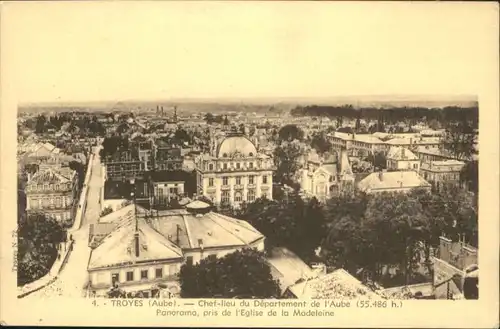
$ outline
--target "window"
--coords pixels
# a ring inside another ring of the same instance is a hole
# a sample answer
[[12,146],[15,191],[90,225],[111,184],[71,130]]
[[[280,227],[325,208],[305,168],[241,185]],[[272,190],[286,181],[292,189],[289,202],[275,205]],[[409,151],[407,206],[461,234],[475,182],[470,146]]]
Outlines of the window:
[[242,196],[241,192],[235,192],[234,198],[235,202],[241,202],[242,200]]
[[223,185],[228,185],[228,177],[224,177],[222,178],[223,182]]
[[193,257],[191,256],[187,256],[186,261],[187,264],[189,265],[193,265]]
[[209,170],[212,171],[214,167],[212,163],[210,163],[209,166]]
[[224,163],[223,165],[223,169],[227,169],[228,167],[227,163]]
[[230,198],[229,191],[223,191],[221,197],[221,201],[224,203],[228,203],[230,202]]
[[214,178],[209,178],[209,185],[210,187],[214,186]]
[[158,191],[158,195],[159,197],[163,197],[163,191],[164,193],[163,188],[159,188]]
[[249,202],[251,202],[255,201],[255,191],[256,190],[252,189],[248,191],[248,194],[247,198]]
[[148,279],[148,270],[141,270],[141,280],[144,279]]
[[207,256],[208,260],[213,261],[215,261],[217,258],[217,254],[211,254]]
[[418,169],[418,164],[413,164],[413,168],[416,169]]
[[249,164],[249,168],[252,169],[253,169],[253,162],[250,162]]
[[267,184],[267,177],[265,174],[262,178],[262,180],[263,184]]
[[249,176],[249,184],[254,184],[254,176]]
[[170,194],[177,194],[178,191],[177,188],[170,188]]
[[129,281],[133,281],[134,279],[134,272],[132,271],[130,271],[126,273],[126,280]]
[[252,157],[253,155],[252,151],[251,153],[250,151],[249,156]]
[[236,178],[236,184],[239,185],[241,184],[241,177],[239,176],[237,177]]
[[155,278],[162,278],[163,276],[163,268],[156,268],[155,271]]
[[240,163],[238,163],[240,162],[236,163],[236,169],[240,169]]
[[227,153],[223,153],[223,157],[227,157]]

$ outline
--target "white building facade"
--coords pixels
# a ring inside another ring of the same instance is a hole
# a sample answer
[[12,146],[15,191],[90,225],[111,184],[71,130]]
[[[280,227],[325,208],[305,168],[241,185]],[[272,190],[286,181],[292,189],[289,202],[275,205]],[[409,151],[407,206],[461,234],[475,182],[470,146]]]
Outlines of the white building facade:
[[212,150],[211,154],[205,154],[196,159],[196,163],[197,181],[198,193],[208,198],[217,205],[228,204],[237,208],[244,202],[253,202],[258,198],[264,196],[269,199],[272,199],[272,187],[273,159],[269,156],[258,152],[256,146],[247,138],[241,135],[234,135],[225,138],[215,147]]

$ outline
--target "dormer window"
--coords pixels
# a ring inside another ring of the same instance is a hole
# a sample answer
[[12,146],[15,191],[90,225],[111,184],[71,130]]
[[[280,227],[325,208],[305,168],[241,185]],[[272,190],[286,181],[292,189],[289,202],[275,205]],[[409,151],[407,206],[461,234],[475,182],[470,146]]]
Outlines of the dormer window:
[[253,162],[250,162],[249,164],[249,168],[252,169],[253,167]]
[[236,169],[240,169],[240,163],[238,163],[240,162],[236,163]]
[[212,163],[210,163],[209,166],[209,170],[211,170],[212,171],[214,167]]
[[223,153],[223,157],[226,158],[227,157],[227,153]]
[[224,163],[223,165],[223,169],[227,169],[228,167],[227,163]]
[[251,157],[255,156],[254,155],[253,152],[250,152],[249,155]]

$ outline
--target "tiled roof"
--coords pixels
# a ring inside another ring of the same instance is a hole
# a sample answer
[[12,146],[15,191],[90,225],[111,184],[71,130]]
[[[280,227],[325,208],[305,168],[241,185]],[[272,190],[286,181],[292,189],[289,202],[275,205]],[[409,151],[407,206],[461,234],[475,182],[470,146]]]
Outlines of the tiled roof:
[[289,289],[297,298],[324,299],[383,299],[382,297],[364,285],[358,280],[343,269],[338,269],[331,273],[315,279],[302,282],[289,287]]
[[174,259],[182,257],[182,250],[157,232],[141,218],[137,219],[140,249],[138,258],[136,255],[134,238],[136,223],[134,218],[124,218],[118,225],[114,231],[104,238],[101,244],[91,252],[88,268],[88,270],[128,264],[132,264],[136,262],[141,262],[154,261],[162,259]]
[[372,173],[358,183],[358,188],[363,191],[366,191],[382,189],[415,188],[418,187],[428,187],[432,186],[414,171],[393,171],[395,172]]

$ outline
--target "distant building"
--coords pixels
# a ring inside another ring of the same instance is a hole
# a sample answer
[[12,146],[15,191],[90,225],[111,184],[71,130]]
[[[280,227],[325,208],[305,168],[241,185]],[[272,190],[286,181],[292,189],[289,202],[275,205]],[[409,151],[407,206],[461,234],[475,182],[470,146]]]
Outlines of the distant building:
[[226,204],[238,207],[243,202],[252,202],[257,198],[264,196],[272,200],[272,184],[273,162],[271,157],[258,152],[254,144],[247,138],[239,134],[234,134],[225,138],[217,145],[213,145],[211,153],[199,156],[196,161],[197,183],[199,194],[206,196],[217,205]]
[[382,171],[369,174],[358,183],[357,188],[362,191],[367,193],[390,192],[407,192],[415,188],[427,189],[431,189],[431,184],[424,180],[416,171],[402,171],[384,172]]
[[386,157],[387,165],[386,164],[387,170],[392,170],[396,171],[403,170],[412,170],[418,172],[420,168],[420,159],[408,149],[404,147],[391,147]]
[[444,161],[432,161],[422,164],[421,169],[421,175],[435,187],[439,189],[441,186],[451,184],[459,187],[460,181],[460,174],[466,163],[456,160],[446,160]]
[[356,134],[337,132],[335,132],[328,135],[328,139],[332,144],[334,149],[340,151],[344,149],[347,150],[348,155],[354,157],[365,157],[378,151],[386,151],[387,146],[383,141],[376,137],[370,134]]
[[64,223],[70,223],[73,218],[73,206],[78,194],[78,189],[77,176],[76,172],[71,170],[63,171],[59,171],[52,169],[41,170],[34,174],[27,184],[25,189],[27,202],[26,208],[27,212],[42,212],[54,218],[58,221]]
[[325,202],[327,198],[337,194],[341,191],[347,188],[353,188],[355,178],[350,165],[346,150],[342,150],[339,156],[331,154],[324,159],[322,159],[315,153],[307,159],[306,163],[304,168],[300,170],[301,178],[301,188],[307,195],[316,197],[320,202]]
[[150,214],[143,208],[132,204],[101,218],[98,224],[93,225],[90,230],[90,244],[93,249],[88,263],[88,269],[90,280],[90,290],[99,296],[105,295],[114,285],[127,292],[141,292],[144,297],[156,296],[160,286],[177,282],[180,268],[183,263],[196,264],[203,258],[218,258],[243,248],[254,248],[263,251],[265,237],[246,222],[225,216],[211,211],[206,203],[194,200],[183,209],[162,211],[159,215]]

